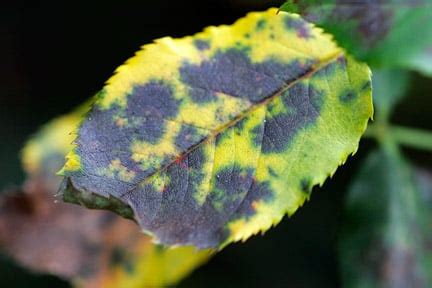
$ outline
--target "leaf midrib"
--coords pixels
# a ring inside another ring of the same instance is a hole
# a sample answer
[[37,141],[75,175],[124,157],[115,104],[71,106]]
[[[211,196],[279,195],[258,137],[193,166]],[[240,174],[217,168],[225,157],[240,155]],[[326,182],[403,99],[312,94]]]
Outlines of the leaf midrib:
[[312,77],[316,73],[333,62],[340,58],[345,56],[343,52],[338,51],[325,58],[311,70],[298,78],[285,85],[280,89],[272,95],[269,96],[260,102],[254,104],[250,107],[240,113],[230,121],[216,129],[212,130],[210,134],[200,141],[193,145],[167,164],[162,166],[141,180],[134,184],[134,187],[120,195],[119,198],[122,199],[126,195],[133,191],[139,185],[145,184],[155,175],[160,172],[168,169],[172,165],[178,161],[178,159],[183,159],[193,151],[209,140],[213,139],[221,133],[238,123],[248,115],[261,107],[266,105],[275,98],[279,96],[292,87],[305,79]]

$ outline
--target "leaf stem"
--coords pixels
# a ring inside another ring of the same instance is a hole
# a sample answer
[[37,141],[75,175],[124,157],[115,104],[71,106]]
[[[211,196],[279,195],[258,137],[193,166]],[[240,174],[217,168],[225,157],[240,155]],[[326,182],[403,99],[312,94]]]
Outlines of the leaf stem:
[[413,128],[398,126],[391,126],[389,132],[392,137],[399,143],[403,145],[415,148],[421,149],[428,150],[432,151],[432,132]]
[[378,123],[369,126],[364,136],[368,138],[373,138],[382,143],[384,141],[389,140],[389,138],[398,144],[413,148],[432,151],[432,132],[414,128],[398,126],[394,125],[390,125],[383,123]]

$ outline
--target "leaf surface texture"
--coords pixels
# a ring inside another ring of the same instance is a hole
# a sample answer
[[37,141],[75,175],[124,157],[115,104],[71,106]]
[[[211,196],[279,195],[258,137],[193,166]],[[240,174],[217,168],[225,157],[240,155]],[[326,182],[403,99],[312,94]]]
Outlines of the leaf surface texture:
[[163,287],[175,284],[191,273],[193,269],[207,261],[214,254],[208,250],[197,251],[193,246],[168,248],[152,243],[151,238],[141,233],[133,222],[122,218],[109,211],[99,211],[84,209],[78,206],[56,201],[55,195],[61,178],[54,174],[62,167],[66,153],[72,148],[73,135],[70,134],[79,123],[83,114],[89,109],[90,101],[73,112],[55,119],[46,125],[31,138],[23,149],[22,158],[24,168],[27,174],[27,180],[19,190],[1,194],[0,201],[0,248],[22,266],[34,272],[55,275],[70,282],[75,287],[91,288],[101,287],[114,288]]
[[296,15],[284,13],[277,14],[276,8],[263,12],[251,13],[230,26],[210,27],[193,36],[179,39],[163,38],[144,46],[136,55],[119,68],[99,94],[95,103],[78,130],[74,148],[61,172],[64,176],[64,197],[71,202],[80,203],[92,208],[113,208],[104,198],[117,203],[113,210],[128,217],[130,209],[142,229],[155,237],[158,242],[170,245],[194,245],[201,248],[220,247],[233,241],[243,240],[278,223],[285,214],[293,214],[308,197],[314,185],[321,184],[357,149],[358,142],[372,113],[370,72],[367,66],[356,62],[335,45],[331,38]]

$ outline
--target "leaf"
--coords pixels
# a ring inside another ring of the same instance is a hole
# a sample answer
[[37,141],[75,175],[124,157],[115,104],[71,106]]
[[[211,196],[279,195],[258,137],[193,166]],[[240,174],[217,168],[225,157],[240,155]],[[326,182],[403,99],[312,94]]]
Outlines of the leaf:
[[93,108],[77,131],[76,145],[61,173],[65,176],[63,191],[65,200],[92,208],[111,209],[129,218],[131,209],[134,217],[144,231],[154,236],[157,242],[169,245],[194,245],[200,248],[221,247],[233,241],[243,240],[278,223],[285,214],[293,214],[309,196],[313,186],[324,182],[357,148],[359,140],[372,113],[370,75],[368,67],[344,55],[342,50],[335,46],[328,35],[304,21],[298,15],[282,14],[276,15],[276,8],[260,13],[251,13],[231,26],[210,27],[194,36],[178,39],[162,38],[146,46],[118,70],[99,94]]
[[57,118],[45,125],[30,139],[27,142],[22,150],[21,157],[23,167],[29,178],[36,179],[40,179],[47,188],[51,191],[57,190],[58,186],[59,178],[55,173],[61,168],[64,163],[64,156],[70,151],[75,135],[72,133],[85,114],[88,112],[93,101],[91,100],[83,104],[72,112]]
[[285,11],[293,11],[293,8],[307,19],[323,27],[328,32],[332,33],[339,44],[360,59],[365,61],[377,68],[399,67],[416,69],[421,72],[428,73],[428,65],[420,57],[431,47],[432,43],[432,0],[388,0],[366,1],[336,0],[318,1],[298,0],[290,1],[280,8]]
[[345,212],[343,217],[344,221],[339,244],[343,283],[343,287],[429,287],[432,280],[432,220],[432,183],[430,173],[421,175],[423,184],[420,186],[413,167],[400,155],[399,151],[391,151],[387,150],[376,150],[369,155],[352,184],[348,194]]
[[197,252],[193,247],[166,248],[152,243],[150,238],[137,231],[135,224],[110,212],[85,210],[77,206],[54,201],[54,195],[61,179],[54,174],[63,164],[65,155],[72,147],[73,135],[69,134],[77,125],[88,108],[90,101],[70,114],[57,118],[41,129],[27,144],[23,150],[23,161],[28,178],[21,190],[0,197],[0,247],[22,265],[36,272],[54,274],[71,281],[78,287],[158,287],[174,284],[190,273],[193,269],[206,261],[212,255],[211,251],[205,250]]
[[372,81],[374,89],[374,100],[375,108],[377,112],[378,116],[386,120],[391,116],[391,112],[393,111],[395,106],[401,101],[404,96],[406,96],[409,86],[410,75],[408,71],[395,69],[386,69],[384,70],[373,70],[373,74]]
[[402,60],[404,63],[403,65],[411,69],[419,71],[421,73],[426,76],[432,77],[432,43],[430,43],[429,46],[424,47],[421,52],[414,55],[406,59]]

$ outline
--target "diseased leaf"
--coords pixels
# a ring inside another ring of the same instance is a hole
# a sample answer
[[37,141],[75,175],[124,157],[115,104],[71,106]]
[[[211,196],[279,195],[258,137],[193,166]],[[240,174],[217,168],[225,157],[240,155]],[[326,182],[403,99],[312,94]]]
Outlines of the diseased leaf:
[[59,177],[55,174],[64,163],[64,157],[70,150],[75,136],[73,132],[90,108],[92,100],[83,104],[72,112],[54,119],[39,130],[36,135],[29,139],[22,150],[21,157],[23,167],[25,171],[30,179],[40,179],[49,191],[54,191],[58,189]]
[[344,287],[430,287],[432,272],[432,182],[431,174],[421,173],[421,183],[415,177],[415,171],[397,151],[379,150],[370,154],[359,172],[350,189],[348,195],[340,245],[340,258]]
[[297,0],[289,1],[281,7],[281,10],[298,12],[307,19],[325,28],[328,32],[332,33],[340,45],[359,58],[378,68],[387,67],[405,67],[414,69],[430,75],[430,69],[424,61],[425,53],[432,45],[432,1],[428,0],[378,0],[374,1],[362,0],[358,1],[344,0]]
[[76,111],[52,121],[28,142],[23,151],[23,164],[29,176],[21,191],[1,196],[0,201],[0,247],[25,267],[37,272],[53,274],[71,281],[78,287],[159,287],[175,283],[190,273],[193,269],[206,261],[212,254],[209,250],[197,251],[192,247],[166,248],[152,243],[150,238],[137,231],[135,224],[110,212],[85,210],[77,206],[54,201],[54,194],[58,188],[60,177],[55,177],[55,172],[64,164],[64,156],[72,147],[73,135],[69,134],[79,122],[90,104],[85,104]]
[[93,208],[108,208],[130,218],[130,211],[143,230],[155,237],[158,242],[170,245],[191,244],[201,248],[223,246],[233,241],[243,240],[278,223],[287,212],[290,216],[309,197],[313,185],[322,184],[357,148],[358,142],[372,113],[370,72],[367,66],[348,57],[331,41],[330,37],[297,16],[285,13],[276,15],[276,8],[260,13],[251,13],[231,26],[210,27],[192,37],[178,39],[164,38],[146,46],[118,70],[99,94],[93,108],[77,131],[76,145],[62,171],[65,178],[63,187],[64,199]]

